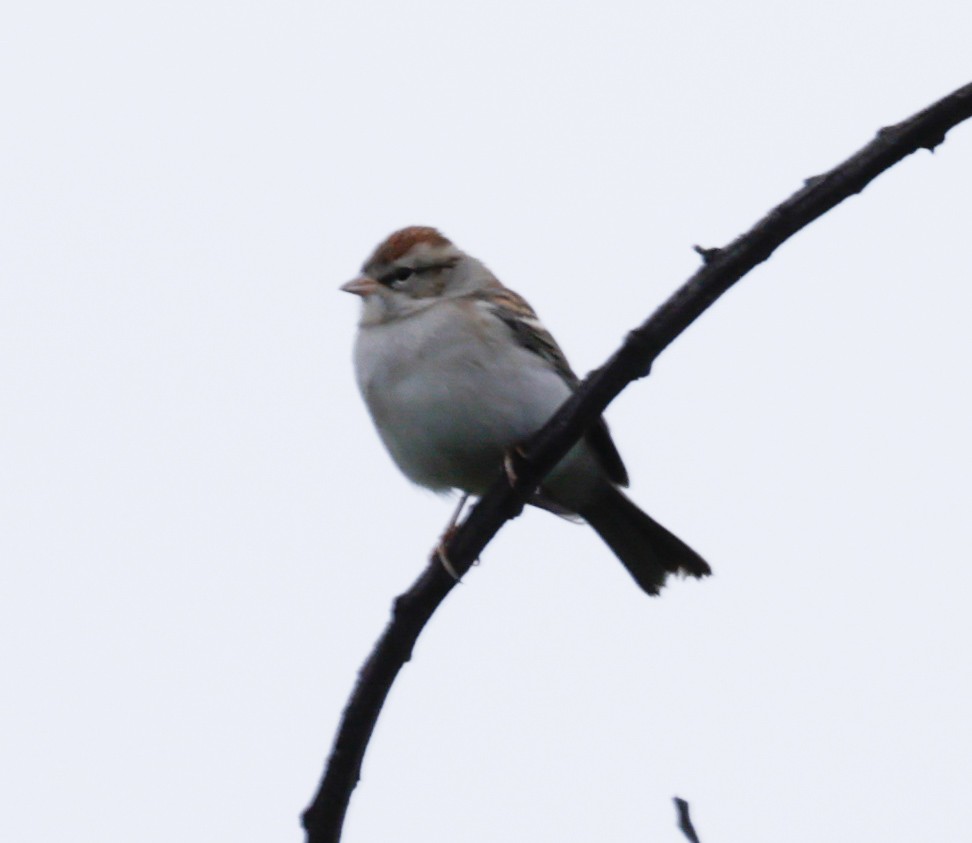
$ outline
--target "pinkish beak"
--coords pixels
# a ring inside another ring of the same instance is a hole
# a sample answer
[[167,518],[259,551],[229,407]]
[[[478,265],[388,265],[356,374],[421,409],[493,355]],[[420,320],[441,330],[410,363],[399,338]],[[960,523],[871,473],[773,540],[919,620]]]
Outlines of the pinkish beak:
[[340,286],[340,290],[360,296],[365,297],[374,293],[378,290],[380,285],[374,280],[366,276],[360,276]]

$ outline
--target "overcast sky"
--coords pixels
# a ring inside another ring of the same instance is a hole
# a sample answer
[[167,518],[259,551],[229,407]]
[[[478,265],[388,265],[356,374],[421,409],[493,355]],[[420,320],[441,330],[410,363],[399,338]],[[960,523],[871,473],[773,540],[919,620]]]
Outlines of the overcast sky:
[[[349,361],[359,302],[338,290],[380,239],[403,224],[434,224],[531,301],[581,373],[595,366],[699,265],[691,245],[721,246],[802,184],[864,145],[878,128],[907,116],[972,79],[972,12],[966,1],[639,4],[635,2],[175,2],[11,4],[0,24],[0,594],[0,839],[7,841],[301,841],[298,816],[314,792],[343,703],[396,595],[420,572],[452,505],[404,481],[382,449],[356,390]],[[969,400],[972,190],[972,126],[963,126],[935,154],[916,154],[787,244],[685,333],[607,414],[632,478],[632,497],[709,559],[716,574],[646,598],[590,530],[532,510],[506,528],[429,625],[382,713],[349,814],[345,841],[680,841],[670,797],[688,798],[704,843],[960,839],[972,825],[972,672],[970,668],[972,405]]]

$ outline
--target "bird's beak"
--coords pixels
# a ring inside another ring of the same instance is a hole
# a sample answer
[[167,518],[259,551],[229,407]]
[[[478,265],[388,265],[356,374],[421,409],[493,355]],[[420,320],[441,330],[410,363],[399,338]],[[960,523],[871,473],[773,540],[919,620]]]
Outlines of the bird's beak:
[[374,280],[366,276],[360,276],[342,285],[339,289],[362,297],[366,297],[376,292],[380,285]]

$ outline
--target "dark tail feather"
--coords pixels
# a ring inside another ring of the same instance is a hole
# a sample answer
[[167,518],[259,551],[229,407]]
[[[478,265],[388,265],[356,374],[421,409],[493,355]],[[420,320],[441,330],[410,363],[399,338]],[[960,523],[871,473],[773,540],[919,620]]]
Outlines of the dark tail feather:
[[581,515],[609,546],[643,590],[652,595],[658,594],[669,574],[680,573],[699,578],[711,574],[710,566],[691,548],[641,510],[619,490],[612,486],[591,506],[585,507]]

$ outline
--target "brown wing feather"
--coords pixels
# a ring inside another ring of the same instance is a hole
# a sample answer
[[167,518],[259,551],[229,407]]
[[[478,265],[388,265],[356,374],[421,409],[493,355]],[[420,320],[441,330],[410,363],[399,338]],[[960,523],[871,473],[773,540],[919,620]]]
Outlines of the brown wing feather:
[[[573,391],[580,382],[557,343],[540,321],[532,307],[518,294],[504,287],[499,287],[483,292],[482,297],[490,306],[493,313],[509,327],[514,337],[521,346],[536,354],[555,370]],[[608,476],[615,483],[622,486],[628,486],[627,472],[604,419],[601,418],[588,429],[585,439]]]

